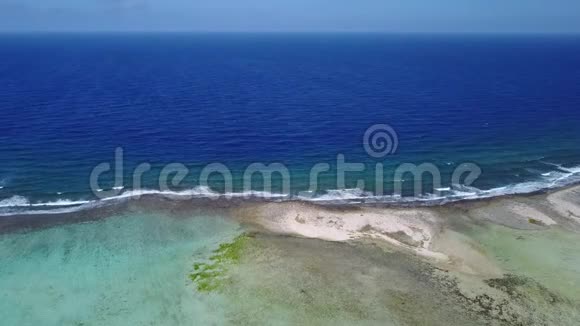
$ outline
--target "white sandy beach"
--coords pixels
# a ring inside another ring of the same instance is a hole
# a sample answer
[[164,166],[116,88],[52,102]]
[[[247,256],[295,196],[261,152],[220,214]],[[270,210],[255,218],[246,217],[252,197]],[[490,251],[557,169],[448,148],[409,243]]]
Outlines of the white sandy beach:
[[517,229],[530,230],[547,229],[553,227],[562,228],[574,231],[580,229],[580,200],[580,185],[551,193],[529,196],[498,198],[482,201],[454,203],[441,207],[376,208],[372,207],[331,207],[302,202],[262,203],[239,210],[235,213],[242,221],[257,225],[272,233],[341,242],[375,240],[383,241],[394,248],[412,252],[447,268],[470,274],[491,275],[501,275],[500,270],[493,261],[483,255],[481,249],[469,238],[449,228],[449,224],[468,221],[479,223],[484,221]]

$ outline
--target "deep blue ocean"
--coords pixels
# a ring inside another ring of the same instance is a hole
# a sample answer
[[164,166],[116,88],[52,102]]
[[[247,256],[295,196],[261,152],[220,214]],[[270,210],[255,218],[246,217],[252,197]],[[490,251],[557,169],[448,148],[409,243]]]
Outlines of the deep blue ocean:
[[[375,163],[383,163],[385,200],[393,189],[393,171],[402,163],[431,163],[441,170],[443,191],[436,195],[451,198],[489,196],[543,190],[580,181],[580,36],[552,36],[319,34],[9,34],[0,36],[0,204],[1,208],[58,205],[94,200],[98,194],[90,188],[89,177],[94,167],[103,162],[114,164],[115,148],[123,148],[123,184],[117,195],[133,190],[133,170],[139,163],[150,163],[153,169],[143,175],[143,189],[159,189],[159,172],[168,163],[182,163],[190,172],[179,184],[171,184],[171,191],[200,190],[199,173],[208,163],[223,163],[233,173],[233,192],[243,192],[242,173],[250,163],[282,163],[291,171],[291,196],[309,189],[309,171],[315,163],[330,163],[330,171],[321,174],[314,198],[364,198],[373,196]],[[377,158],[368,155],[362,142],[366,129],[377,124],[388,124],[397,133],[398,145],[394,154]],[[477,164],[483,173],[469,188],[455,189],[449,184],[452,171],[463,162]],[[367,171],[347,173],[345,188],[336,184],[337,154],[343,154],[347,162],[365,163]],[[99,190],[107,191],[114,187],[112,171],[101,176]],[[228,188],[218,174],[210,178],[211,191],[222,192]],[[432,198],[434,190],[426,180],[425,198]],[[273,193],[281,189],[282,181],[274,177]],[[364,189],[355,190],[359,179],[366,180]],[[261,191],[259,181],[252,190]]]

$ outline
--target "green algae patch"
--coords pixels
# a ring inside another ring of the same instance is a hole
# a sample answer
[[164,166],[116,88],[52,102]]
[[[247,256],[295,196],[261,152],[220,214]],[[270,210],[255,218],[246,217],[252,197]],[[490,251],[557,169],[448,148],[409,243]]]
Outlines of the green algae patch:
[[529,218],[528,221],[531,225],[532,224],[540,226],[544,226],[546,225],[542,222],[538,220],[531,218]]
[[196,262],[193,266],[194,272],[188,276],[195,284],[199,292],[209,292],[218,291],[224,288],[231,281],[226,275],[230,267],[240,261],[243,251],[247,247],[250,237],[248,234],[242,234],[234,239],[232,242],[220,244],[218,248],[213,253],[207,262]]
[[491,279],[485,281],[485,283],[491,287],[502,291],[509,295],[513,299],[520,299],[527,298],[538,299],[550,304],[570,303],[568,300],[555,293],[533,279],[526,277],[509,274],[506,274],[503,278]]

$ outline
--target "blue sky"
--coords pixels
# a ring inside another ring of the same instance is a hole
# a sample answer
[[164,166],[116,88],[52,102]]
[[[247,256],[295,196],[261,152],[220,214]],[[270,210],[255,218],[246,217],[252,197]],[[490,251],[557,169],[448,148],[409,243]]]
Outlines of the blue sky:
[[580,33],[580,0],[0,0],[0,31],[227,31],[366,31],[389,32],[418,32],[543,33]]

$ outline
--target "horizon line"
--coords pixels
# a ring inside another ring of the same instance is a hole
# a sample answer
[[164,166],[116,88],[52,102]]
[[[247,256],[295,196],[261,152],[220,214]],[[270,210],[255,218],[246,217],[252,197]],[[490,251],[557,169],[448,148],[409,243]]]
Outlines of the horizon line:
[[507,36],[512,35],[545,35],[580,36],[580,31],[392,31],[370,30],[273,30],[136,30],[116,30],[112,29],[94,30],[0,30],[0,34],[97,34],[368,34],[391,35],[503,35]]

